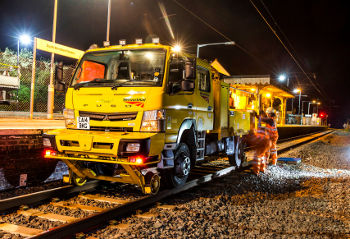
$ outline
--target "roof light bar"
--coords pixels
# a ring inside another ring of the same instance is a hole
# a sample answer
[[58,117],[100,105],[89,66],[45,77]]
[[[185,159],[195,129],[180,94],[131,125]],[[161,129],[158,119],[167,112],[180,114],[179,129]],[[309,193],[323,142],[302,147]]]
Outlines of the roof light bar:
[[109,47],[110,45],[110,41],[103,41],[103,46],[105,47]]
[[142,44],[142,39],[141,38],[137,38],[136,40],[136,44]]
[[120,41],[119,39],[119,45],[123,45],[122,46],[126,45],[126,40],[125,39],[121,39]]
[[152,38],[152,43],[157,44],[161,43],[160,42],[160,39],[158,38]]

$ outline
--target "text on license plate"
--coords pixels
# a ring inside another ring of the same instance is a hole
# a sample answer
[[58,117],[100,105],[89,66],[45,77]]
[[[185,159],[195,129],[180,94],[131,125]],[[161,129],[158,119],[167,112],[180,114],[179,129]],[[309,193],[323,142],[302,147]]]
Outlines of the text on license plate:
[[88,117],[77,117],[77,128],[80,129],[90,129],[90,118]]

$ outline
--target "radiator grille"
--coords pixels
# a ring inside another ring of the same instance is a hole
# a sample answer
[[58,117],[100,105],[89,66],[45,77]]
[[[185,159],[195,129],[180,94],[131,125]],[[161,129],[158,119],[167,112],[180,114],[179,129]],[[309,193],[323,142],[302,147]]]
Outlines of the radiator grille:
[[90,130],[97,131],[115,132],[133,132],[133,128],[131,127],[102,127],[90,126]]
[[89,120],[102,121],[126,121],[135,120],[137,116],[137,112],[122,112],[108,113],[88,112],[84,111],[80,111],[79,114],[79,116],[84,117],[88,117],[91,119]]

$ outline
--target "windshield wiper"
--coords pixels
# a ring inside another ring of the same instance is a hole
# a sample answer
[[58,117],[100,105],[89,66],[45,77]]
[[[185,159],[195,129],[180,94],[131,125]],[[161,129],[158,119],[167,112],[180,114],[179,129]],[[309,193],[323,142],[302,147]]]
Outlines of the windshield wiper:
[[80,88],[90,84],[93,83],[108,83],[112,81],[113,80],[107,80],[103,78],[95,78],[94,80],[86,82],[82,82],[75,85],[74,84],[74,89],[76,90]]
[[130,80],[127,80],[121,83],[114,84],[111,88],[113,90],[121,86],[125,83],[133,81],[134,80],[128,79]]

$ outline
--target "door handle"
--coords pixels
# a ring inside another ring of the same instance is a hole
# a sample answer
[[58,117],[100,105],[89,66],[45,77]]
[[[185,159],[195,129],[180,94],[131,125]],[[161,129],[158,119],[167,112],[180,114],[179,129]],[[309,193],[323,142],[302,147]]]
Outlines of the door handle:
[[192,103],[188,103],[188,106],[186,106],[190,109],[192,109],[193,105]]
[[212,110],[212,106],[208,106],[208,108],[207,108],[210,112]]

